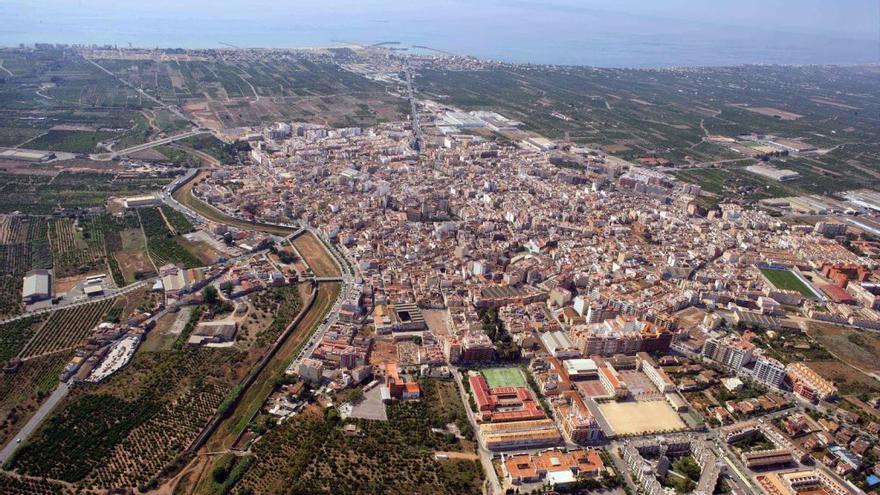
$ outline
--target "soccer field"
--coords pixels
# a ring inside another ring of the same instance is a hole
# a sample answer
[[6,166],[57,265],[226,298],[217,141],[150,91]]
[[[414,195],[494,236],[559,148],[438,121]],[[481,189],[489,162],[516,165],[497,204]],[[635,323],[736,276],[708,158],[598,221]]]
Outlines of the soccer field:
[[766,269],[762,269],[761,272],[777,289],[797,291],[806,297],[815,297],[815,294],[793,273],[787,270]]
[[664,401],[628,402],[609,402],[598,405],[603,416],[616,435],[622,436],[664,432],[680,431],[687,427],[677,413]]
[[526,387],[527,383],[520,369],[515,368],[490,368],[482,369],[481,372],[485,378],[490,388],[501,387]]

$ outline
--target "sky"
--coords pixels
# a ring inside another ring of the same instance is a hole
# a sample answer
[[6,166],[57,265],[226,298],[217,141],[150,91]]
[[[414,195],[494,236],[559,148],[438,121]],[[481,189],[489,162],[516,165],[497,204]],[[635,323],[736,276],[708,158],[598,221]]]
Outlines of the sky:
[[228,43],[236,46],[285,48],[334,45],[340,42],[367,43],[393,41],[515,62],[621,66],[711,65],[749,63],[863,63],[880,61],[880,0],[309,0],[0,0],[0,46],[39,42],[131,45],[145,47],[216,48]]
[[191,16],[256,18],[267,13],[280,11],[285,14],[330,17],[434,12],[445,16],[440,10],[454,8],[464,16],[471,8],[482,13],[487,7],[553,10],[563,12],[567,10],[591,10],[715,24],[725,26],[756,27],[769,30],[818,33],[844,38],[880,40],[880,1],[876,0],[572,0],[313,0],[153,0],[148,2],[128,0],[3,0],[9,12],[40,16],[42,12],[50,13],[61,7],[81,12],[96,11],[109,15],[130,16],[180,14]]

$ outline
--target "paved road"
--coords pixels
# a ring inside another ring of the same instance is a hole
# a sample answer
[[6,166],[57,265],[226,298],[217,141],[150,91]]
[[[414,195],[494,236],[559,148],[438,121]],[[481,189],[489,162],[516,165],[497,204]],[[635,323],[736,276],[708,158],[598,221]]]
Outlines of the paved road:
[[133,283],[121,288],[106,289],[104,295],[73,301],[66,299],[66,298],[57,304],[44,307],[16,315],[16,316],[0,320],[0,325],[17,320],[37,315],[51,313],[56,311],[94,303],[103,300],[117,297],[123,295],[141,287],[150,286],[158,279],[154,278],[146,279]]
[[475,438],[477,442],[477,451],[479,455],[482,466],[488,482],[485,486],[487,495],[502,494],[504,492],[496,474],[492,460],[494,453],[485,448],[480,433],[480,429],[473,412],[469,406],[469,402],[462,380],[461,375],[457,367],[450,366],[451,372],[456,384],[470,422],[473,429]]
[[193,130],[164,138],[132,146],[121,150],[113,151],[110,155],[115,156],[124,155],[137,152],[157,146],[168,144],[176,141],[203,134],[210,134],[210,131],[200,130]]
[[414,93],[411,71],[408,65],[405,68],[407,95],[410,102],[412,124],[415,141],[415,150],[421,152],[424,147],[424,139],[421,131],[418,112],[417,103]]
[[[68,383],[59,383],[58,387],[53,392],[44,402],[33,416],[20,431],[16,437],[12,438],[0,453],[0,465],[3,465],[20,445],[26,443],[31,435],[54,408],[67,394],[70,388]],[[21,438],[21,444],[17,441]]]

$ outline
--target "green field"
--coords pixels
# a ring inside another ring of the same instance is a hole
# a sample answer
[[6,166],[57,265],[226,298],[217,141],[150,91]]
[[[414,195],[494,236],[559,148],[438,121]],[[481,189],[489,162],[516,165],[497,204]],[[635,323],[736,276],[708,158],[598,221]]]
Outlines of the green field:
[[807,297],[815,297],[813,291],[808,287],[793,273],[786,270],[762,269],[761,272],[777,289],[784,290],[791,290],[796,291]]
[[487,381],[490,388],[501,387],[528,387],[527,383],[521,371],[517,368],[488,368],[480,370]]

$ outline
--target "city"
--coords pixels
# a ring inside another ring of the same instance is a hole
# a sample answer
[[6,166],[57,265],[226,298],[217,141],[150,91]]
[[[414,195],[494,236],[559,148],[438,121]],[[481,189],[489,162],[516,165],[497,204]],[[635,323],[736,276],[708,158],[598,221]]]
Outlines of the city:
[[[824,91],[807,99],[831,114],[817,114],[777,101],[728,99],[728,68],[574,73],[576,69],[521,65],[442,53],[408,54],[395,45],[302,50],[262,49],[177,50],[41,44],[0,49],[0,66],[9,76],[0,87],[0,175],[6,196],[0,203],[0,365],[0,493],[505,493],[850,495],[876,493],[880,480],[880,197],[876,189],[876,122],[849,110],[878,108],[876,94],[838,91],[812,68],[799,68]],[[637,97],[596,96],[586,108],[560,97],[573,77],[595,78],[597,85],[638,76],[699,85],[710,100],[664,107],[652,89]],[[509,72],[497,96],[478,94],[483,76]],[[876,66],[848,68],[852,86],[877,78]],[[748,67],[755,88],[780,69]],[[633,107],[674,119],[632,121]],[[583,119],[619,108],[618,120]],[[48,122],[24,125],[36,114]],[[822,125],[842,127],[819,136]]]

